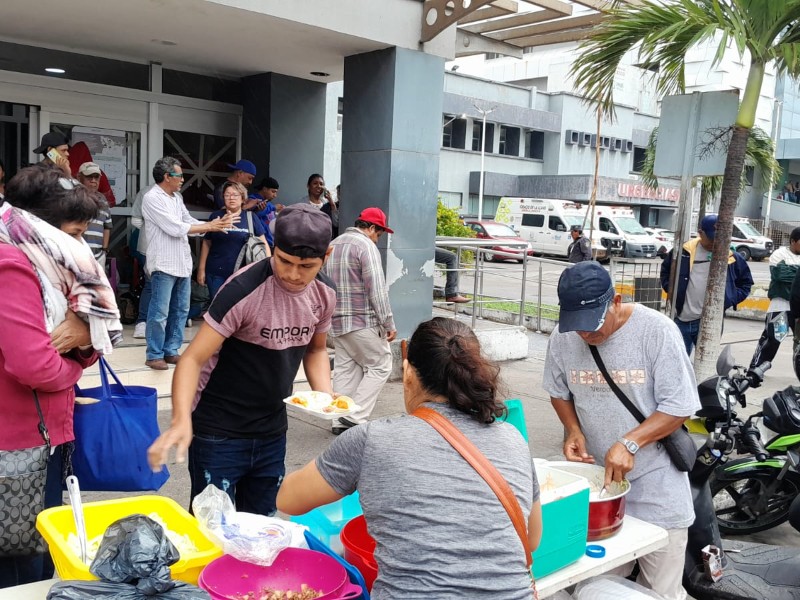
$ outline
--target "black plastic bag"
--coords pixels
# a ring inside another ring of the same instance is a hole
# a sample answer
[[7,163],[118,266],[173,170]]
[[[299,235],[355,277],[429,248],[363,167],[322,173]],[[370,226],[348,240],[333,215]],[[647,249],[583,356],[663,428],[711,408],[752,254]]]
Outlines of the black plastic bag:
[[48,595],[48,600],[91,600],[101,598],[107,600],[138,600],[156,596],[160,600],[206,600],[210,598],[208,593],[194,586],[171,579],[169,567],[180,559],[179,552],[169,540],[161,525],[144,515],[132,515],[112,523],[106,530],[95,558],[90,567],[91,572],[102,581],[66,581],[55,584]]

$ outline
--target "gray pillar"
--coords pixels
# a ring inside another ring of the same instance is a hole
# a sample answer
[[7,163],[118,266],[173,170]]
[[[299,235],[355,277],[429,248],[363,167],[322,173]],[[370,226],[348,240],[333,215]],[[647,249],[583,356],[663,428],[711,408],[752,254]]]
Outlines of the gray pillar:
[[257,167],[256,184],[269,174],[280,182],[279,202],[286,204],[295,203],[307,193],[306,185],[307,177],[313,173],[323,173],[324,162],[325,110],[326,84],[297,78],[275,73],[266,73],[242,78],[243,111],[242,128],[242,157],[253,161]]
[[342,197],[340,229],[352,224],[363,208],[376,205],[388,215],[388,225],[396,231],[387,244],[387,235],[379,243],[389,284],[390,298],[400,338],[409,336],[418,323],[430,318],[432,313],[433,265],[443,93],[444,59],[411,50],[392,48],[345,58],[342,152]]

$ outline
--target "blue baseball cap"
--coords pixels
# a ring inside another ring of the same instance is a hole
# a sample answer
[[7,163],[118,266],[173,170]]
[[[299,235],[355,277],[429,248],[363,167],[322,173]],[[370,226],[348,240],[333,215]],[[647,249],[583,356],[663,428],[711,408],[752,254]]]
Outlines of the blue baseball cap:
[[704,232],[707,237],[711,240],[714,240],[716,231],[716,227],[718,219],[718,215],[707,215],[701,220],[700,224],[699,229]]
[[234,164],[228,164],[227,166],[233,171],[240,170],[253,176],[255,176],[257,171],[254,163],[245,159],[241,159]]
[[581,331],[593,332],[599,330],[603,325],[608,308],[616,293],[609,272],[596,261],[585,261],[576,264],[563,272],[559,280],[557,289],[560,307],[559,322],[558,327],[560,332]]

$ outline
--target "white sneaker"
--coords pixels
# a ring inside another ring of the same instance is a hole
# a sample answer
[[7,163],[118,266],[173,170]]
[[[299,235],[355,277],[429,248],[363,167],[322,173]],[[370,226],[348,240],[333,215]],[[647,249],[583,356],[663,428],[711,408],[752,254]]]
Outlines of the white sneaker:
[[137,322],[134,329],[133,337],[137,339],[144,339],[146,336],[146,322]]

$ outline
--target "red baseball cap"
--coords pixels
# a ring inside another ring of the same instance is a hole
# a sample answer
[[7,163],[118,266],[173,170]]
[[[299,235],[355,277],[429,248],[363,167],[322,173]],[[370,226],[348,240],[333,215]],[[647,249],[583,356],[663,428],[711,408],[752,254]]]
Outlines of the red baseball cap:
[[382,210],[376,207],[370,207],[363,210],[359,216],[358,219],[377,226],[392,234],[395,232],[386,225],[386,215]]

